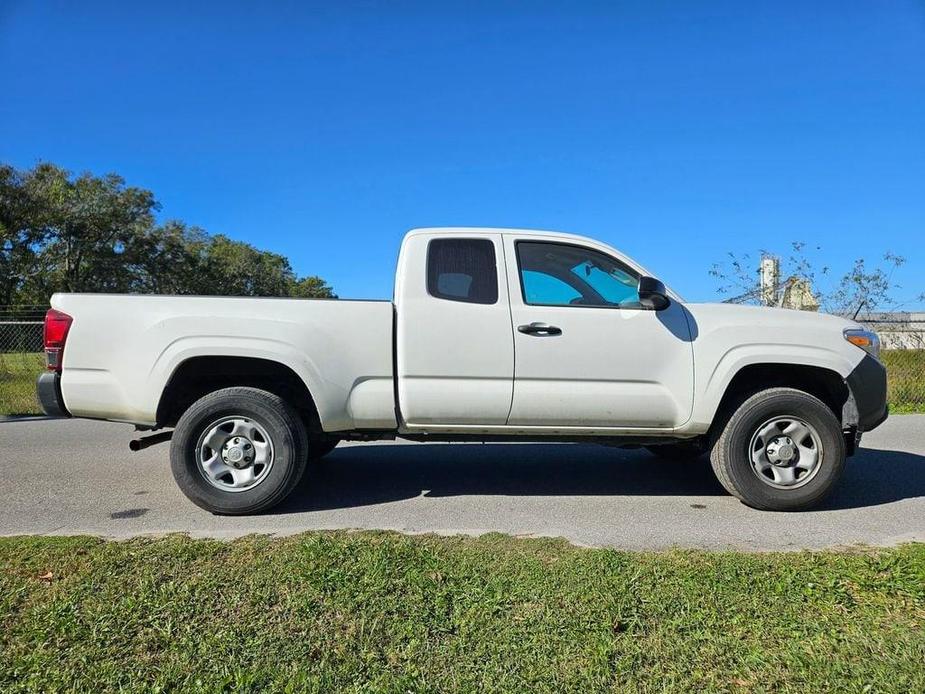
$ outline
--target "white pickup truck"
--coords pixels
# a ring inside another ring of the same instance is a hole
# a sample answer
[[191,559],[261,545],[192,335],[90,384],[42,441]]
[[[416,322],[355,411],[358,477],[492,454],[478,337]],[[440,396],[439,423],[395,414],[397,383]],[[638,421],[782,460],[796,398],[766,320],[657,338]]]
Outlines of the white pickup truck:
[[421,441],[557,441],[645,447],[658,456],[690,459],[708,453],[718,479],[728,491],[753,508],[796,511],[817,505],[832,488],[862,435],[887,418],[886,377],[876,335],[841,317],[789,310],[684,302],[633,260],[601,242],[573,235],[525,230],[454,228],[413,230],[404,238],[398,262],[393,301],[369,301],[67,294],[54,294],[44,327],[48,369],[38,380],[38,395],[46,413],[135,423],[140,430],[170,429],[133,442],[135,448],[171,438],[171,469],[180,488],[195,504],[219,514],[247,514],[270,508],[287,496],[301,478],[309,460],[329,453],[340,441],[403,438]]

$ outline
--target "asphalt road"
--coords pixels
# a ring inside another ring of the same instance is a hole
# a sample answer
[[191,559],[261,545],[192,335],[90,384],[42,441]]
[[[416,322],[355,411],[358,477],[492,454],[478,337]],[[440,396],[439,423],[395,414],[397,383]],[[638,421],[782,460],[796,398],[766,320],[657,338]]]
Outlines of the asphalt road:
[[342,445],[323,461],[312,465],[299,489],[277,510],[257,517],[216,517],[195,507],[177,489],[170,474],[165,444],[130,454],[126,443],[134,436],[132,426],[79,420],[13,420],[0,422],[0,534],[93,534],[119,538],[175,532],[222,538],[255,533],[293,533],[311,529],[390,529],[409,533],[478,534],[491,531],[533,536],[561,536],[579,544],[637,549],[677,547],[787,550],[857,545],[888,545],[925,538],[925,415],[895,416],[864,438],[862,451],[850,460],[838,490],[822,510],[795,514],[760,512],[745,507],[722,490],[705,461],[682,464],[661,462],[643,451],[626,451],[591,445],[565,444],[420,444],[404,442]]

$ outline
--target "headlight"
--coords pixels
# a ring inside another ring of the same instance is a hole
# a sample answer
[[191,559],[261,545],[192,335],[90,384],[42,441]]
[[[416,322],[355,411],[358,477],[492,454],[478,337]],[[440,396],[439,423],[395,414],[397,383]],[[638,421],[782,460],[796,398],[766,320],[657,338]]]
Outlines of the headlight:
[[879,359],[880,353],[880,340],[876,333],[868,330],[860,329],[845,329],[843,332],[845,339],[854,345],[862,349],[875,358]]

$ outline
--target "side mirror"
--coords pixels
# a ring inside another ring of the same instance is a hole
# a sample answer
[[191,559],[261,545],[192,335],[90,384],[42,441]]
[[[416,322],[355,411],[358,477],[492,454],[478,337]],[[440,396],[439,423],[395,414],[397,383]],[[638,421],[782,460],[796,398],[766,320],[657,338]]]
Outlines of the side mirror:
[[666,308],[670,305],[670,300],[667,295],[667,290],[662,282],[652,277],[644,276],[639,278],[638,288],[639,302],[645,308],[658,311]]

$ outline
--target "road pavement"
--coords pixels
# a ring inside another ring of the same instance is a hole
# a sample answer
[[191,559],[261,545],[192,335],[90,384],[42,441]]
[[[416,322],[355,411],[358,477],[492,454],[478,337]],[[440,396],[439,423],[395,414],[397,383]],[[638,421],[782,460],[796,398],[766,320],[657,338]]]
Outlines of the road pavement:
[[564,537],[577,544],[635,549],[692,548],[767,550],[840,547],[861,544],[884,546],[912,540],[925,541],[925,415],[894,416],[878,429],[866,435],[860,453],[850,460],[837,492],[821,510],[801,513],[769,513],[749,509],[720,489],[705,459],[682,464],[661,462],[643,450],[623,450],[580,444],[419,444],[400,441],[370,444],[343,444],[325,459],[311,465],[302,484],[281,507],[259,516],[231,518],[212,515],[191,504],[176,487],[169,471],[167,443],[132,454],[126,445],[135,435],[132,426],[82,420],[9,420],[0,422],[0,534],[91,534],[117,538],[176,532],[222,538],[258,533],[288,534],[317,529],[389,529],[408,533],[475,534],[496,531],[515,535]]

